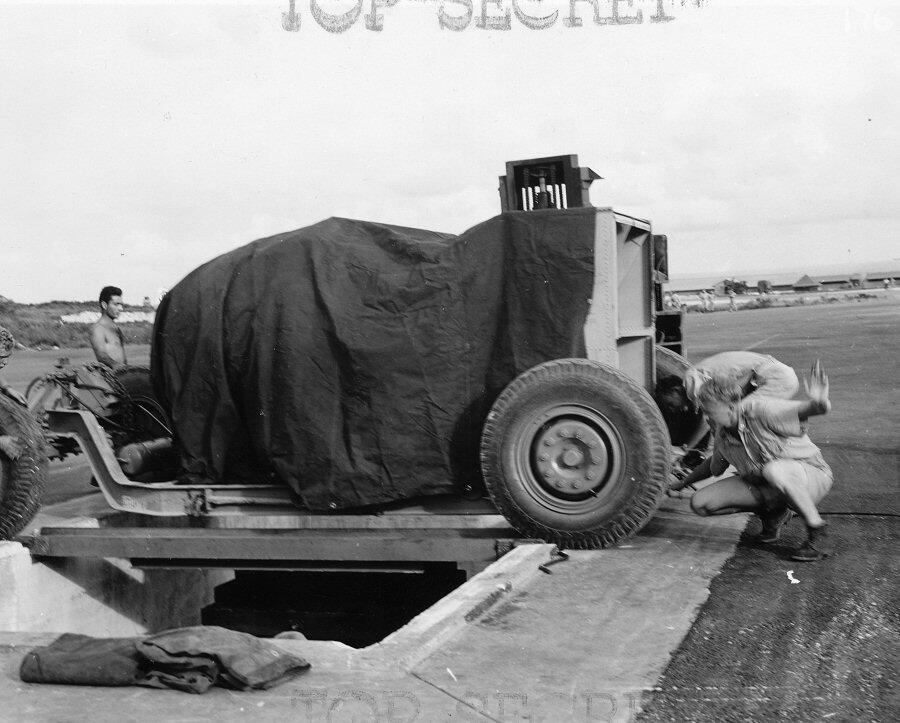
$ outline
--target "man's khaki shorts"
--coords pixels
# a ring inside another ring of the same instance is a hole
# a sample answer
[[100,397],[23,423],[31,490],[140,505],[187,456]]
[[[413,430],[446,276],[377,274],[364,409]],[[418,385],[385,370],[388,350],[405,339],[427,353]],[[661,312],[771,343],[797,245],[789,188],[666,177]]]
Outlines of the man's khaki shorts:
[[[782,459],[779,462],[783,473],[790,476],[790,480],[796,486],[805,490],[815,504],[819,503],[829,492],[833,483],[833,474],[829,465],[822,460],[813,461]],[[756,481],[745,480],[755,498],[767,509],[772,509],[783,506],[787,499],[785,495],[778,489],[764,480]]]

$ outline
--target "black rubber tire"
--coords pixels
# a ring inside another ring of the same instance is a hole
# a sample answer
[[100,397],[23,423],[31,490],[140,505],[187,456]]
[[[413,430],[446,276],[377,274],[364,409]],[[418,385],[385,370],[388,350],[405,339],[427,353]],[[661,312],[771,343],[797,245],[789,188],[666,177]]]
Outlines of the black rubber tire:
[[43,388],[46,384],[44,377],[36,377],[29,383],[26,389],[25,396],[29,404],[32,402],[33,395],[35,398],[41,393]]
[[687,359],[665,347],[659,346],[655,346],[655,358],[657,369],[657,377],[670,375],[679,377],[683,379],[684,374],[691,366]]
[[48,463],[43,433],[39,424],[25,408],[0,392],[0,434],[14,436],[24,444],[24,450],[14,461],[0,451],[0,540],[11,540],[24,529],[37,513],[47,478]]
[[482,430],[481,465],[486,487],[496,507],[521,534],[554,543],[562,548],[593,549],[612,546],[640,530],[653,515],[665,493],[670,465],[670,444],[665,424],[652,396],[622,372],[602,364],[583,359],[558,359],[533,367],[512,381],[495,401]]
[[47,390],[59,389],[50,377],[42,376],[32,380],[27,387],[25,395],[30,414],[38,421],[44,431],[46,441],[48,442],[47,453],[50,460],[62,460],[70,456],[76,456],[82,453],[76,440],[72,437],[49,434],[47,410],[52,409],[71,408],[72,404],[67,404],[65,396],[59,395],[49,398],[51,402],[49,406],[39,402]]
[[125,366],[119,368],[112,372],[115,383],[121,386],[128,394],[133,396],[154,398],[149,367],[141,366]]
[[[687,442],[704,423],[703,416],[698,410],[690,413],[675,415],[663,415],[673,444],[678,445]],[[666,377],[675,376],[683,380],[684,374],[691,366],[684,357],[666,348],[657,346],[655,350],[656,374],[657,381]]]
[[37,406],[37,400],[44,394],[47,389],[51,389],[58,388],[56,384],[44,376],[33,379],[29,384],[25,393],[26,402],[34,415],[41,416],[49,409],[71,408],[71,405],[67,403],[65,397],[57,394],[52,400],[52,404],[48,407],[43,405]]

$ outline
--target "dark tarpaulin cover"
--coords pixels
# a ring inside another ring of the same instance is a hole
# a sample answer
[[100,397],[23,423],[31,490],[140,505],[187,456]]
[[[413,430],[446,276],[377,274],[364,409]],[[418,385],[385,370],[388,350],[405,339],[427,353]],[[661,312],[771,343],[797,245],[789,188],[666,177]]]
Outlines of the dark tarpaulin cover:
[[495,217],[458,236],[333,217],[309,227],[254,242],[218,257],[193,271],[167,294],[157,312],[152,349],[152,374],[156,391],[171,415],[186,474],[219,483],[283,481],[292,488],[301,504],[315,511],[362,506],[425,495],[459,492],[465,483],[479,483],[478,446],[483,421],[498,393],[517,375],[541,361],[584,355],[583,330],[593,286],[594,208],[565,211],[515,212]]

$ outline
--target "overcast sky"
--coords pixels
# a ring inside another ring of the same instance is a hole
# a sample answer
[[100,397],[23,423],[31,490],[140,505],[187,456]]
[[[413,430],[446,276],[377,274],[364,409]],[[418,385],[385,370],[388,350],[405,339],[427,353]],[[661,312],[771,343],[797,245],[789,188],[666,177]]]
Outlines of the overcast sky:
[[[328,33],[315,23],[308,1],[298,0],[301,30],[287,33],[280,25],[288,0],[253,3],[0,5],[0,294],[21,302],[94,298],[103,284],[119,284],[132,304],[171,286],[198,264],[246,242],[333,216],[361,218],[458,233],[498,212],[497,180],[507,160],[572,152],[607,179],[594,183],[592,202],[652,220],[655,232],[669,235],[672,275],[725,274],[895,260],[900,268],[900,13],[889,4],[857,0],[822,2],[724,2],[710,0],[699,10],[668,3],[673,22],[650,24],[656,1],[634,0],[645,19],[640,25],[594,26],[588,3],[577,3],[584,27],[565,27],[568,2],[522,0],[521,7],[536,16],[564,8],[551,29],[528,30],[513,16],[511,30],[442,30],[437,24],[438,2],[406,0],[383,10],[383,31],[367,31],[362,15],[346,33]],[[327,12],[351,9],[355,0],[320,0]]]

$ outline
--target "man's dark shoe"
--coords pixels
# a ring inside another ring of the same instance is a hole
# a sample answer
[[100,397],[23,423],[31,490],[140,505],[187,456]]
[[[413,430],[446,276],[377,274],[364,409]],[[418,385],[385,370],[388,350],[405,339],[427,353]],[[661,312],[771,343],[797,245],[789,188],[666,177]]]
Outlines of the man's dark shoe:
[[762,528],[756,540],[761,543],[772,543],[779,539],[782,528],[789,522],[793,515],[793,511],[786,507],[783,511],[761,515]]
[[819,528],[808,527],[808,537],[805,543],[794,552],[791,556],[792,560],[808,562],[821,560],[829,555],[828,548],[828,536],[824,526]]

